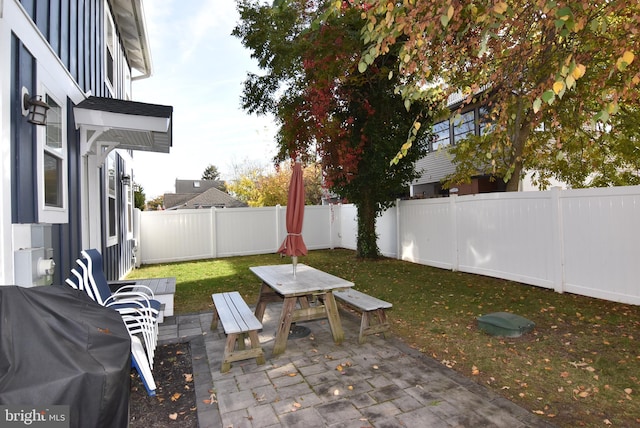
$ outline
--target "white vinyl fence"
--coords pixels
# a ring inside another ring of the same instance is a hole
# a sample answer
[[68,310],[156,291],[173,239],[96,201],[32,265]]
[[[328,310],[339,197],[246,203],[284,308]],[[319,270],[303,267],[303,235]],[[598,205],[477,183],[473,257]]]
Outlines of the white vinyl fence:
[[[546,288],[631,304],[640,305],[640,186],[614,188],[567,190],[554,189],[542,192],[496,193],[422,200],[400,201],[377,221],[378,245],[383,255],[435,267],[473,273],[511,280]],[[242,255],[275,253],[286,235],[285,221],[286,207],[269,207],[141,212],[139,223],[139,255],[141,263],[147,264]],[[302,235],[309,250],[335,248],[356,249],[357,213],[354,205],[334,205],[330,206],[306,206]]]

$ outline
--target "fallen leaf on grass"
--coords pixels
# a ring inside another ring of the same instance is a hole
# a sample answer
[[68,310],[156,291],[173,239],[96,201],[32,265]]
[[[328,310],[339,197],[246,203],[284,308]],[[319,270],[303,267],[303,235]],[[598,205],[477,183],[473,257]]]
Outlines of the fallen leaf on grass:
[[633,391],[631,388],[625,388],[624,391],[625,393],[630,395]]

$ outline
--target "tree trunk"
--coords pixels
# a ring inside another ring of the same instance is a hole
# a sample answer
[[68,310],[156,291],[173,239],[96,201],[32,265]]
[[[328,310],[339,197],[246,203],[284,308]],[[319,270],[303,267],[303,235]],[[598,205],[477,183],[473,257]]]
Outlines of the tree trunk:
[[377,246],[376,223],[377,214],[375,202],[371,203],[371,198],[364,197],[361,204],[357,204],[358,216],[357,247],[357,257],[361,258],[372,259],[379,258],[379,251]]
[[524,152],[525,145],[531,131],[531,122],[524,111],[524,101],[520,98],[517,103],[518,107],[518,113],[516,117],[516,122],[514,125],[515,131],[511,139],[514,150],[513,158],[514,168],[510,177],[506,184],[506,192],[519,191],[519,185],[523,167],[523,161],[522,157]]

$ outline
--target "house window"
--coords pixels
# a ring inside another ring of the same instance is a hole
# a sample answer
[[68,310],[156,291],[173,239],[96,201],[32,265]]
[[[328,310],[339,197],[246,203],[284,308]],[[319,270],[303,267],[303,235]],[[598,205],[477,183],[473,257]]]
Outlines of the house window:
[[116,163],[115,152],[110,152],[105,162],[106,170],[106,188],[107,226],[106,232],[107,234],[107,245],[111,246],[117,244],[117,207],[116,176]]
[[460,115],[453,120],[453,140],[455,144],[469,135],[475,133],[475,129],[474,110],[471,110]]
[[48,113],[45,135],[44,158],[44,197],[45,206],[50,207],[63,208],[63,189],[62,185],[63,179],[63,154],[61,151],[63,145],[62,140],[61,108],[50,95],[46,95],[46,103],[51,107]]
[[484,135],[492,131],[493,125],[491,122],[490,114],[488,108],[484,107],[480,107],[478,110],[478,131],[480,136]]
[[440,147],[448,146],[450,143],[449,119],[442,121],[435,124],[433,129],[434,135],[434,139],[432,143],[432,150],[436,150]]
[[492,124],[489,109],[485,107],[479,107],[467,111],[461,114],[458,114],[451,118],[434,124],[433,129],[434,138],[430,148],[435,152],[438,148],[448,146],[452,140],[454,145],[470,135],[484,135],[492,131],[494,125]]
[[38,182],[39,206],[39,221],[50,223],[66,223],[68,219],[66,209],[67,205],[66,186],[67,179],[66,172],[66,146],[64,126],[64,110],[61,103],[45,89],[44,101],[51,107],[47,113],[46,125],[39,135],[39,147],[38,164],[39,178]]
[[[105,56],[105,72],[107,81],[111,86],[112,89],[115,85],[114,79],[115,35],[114,24],[111,15],[107,12],[105,15],[105,39],[106,43]],[[105,10],[109,10],[105,1]]]

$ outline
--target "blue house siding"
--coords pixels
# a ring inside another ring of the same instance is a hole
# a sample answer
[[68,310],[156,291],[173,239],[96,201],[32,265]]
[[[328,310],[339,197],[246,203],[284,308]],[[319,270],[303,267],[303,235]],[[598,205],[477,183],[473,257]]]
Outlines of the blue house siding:
[[80,187],[81,177],[81,163],[79,133],[75,128],[71,100],[67,100],[67,134],[68,154],[67,163],[69,180],[68,185],[68,206],[69,219],[67,224],[56,224],[52,226],[52,237],[54,253],[57,257],[57,266],[54,276],[54,284],[62,284],[68,276],[82,250],[81,217],[81,191]]
[[[88,115],[86,103],[90,98],[104,100],[115,98],[128,101],[131,95],[132,69],[136,78],[150,77],[151,71],[146,26],[141,5],[137,0],[0,0],[0,49],[3,59],[0,63],[0,97],[5,115],[0,116],[0,127],[9,131],[0,135],[0,152],[10,170],[0,188],[4,221],[0,223],[0,284],[11,284],[29,263],[26,258],[16,258],[17,250],[25,249],[39,255],[33,233],[47,233],[50,224],[53,258],[56,265],[53,283],[64,283],[84,246],[97,247],[103,254],[107,279],[119,279],[133,268],[133,251],[135,243],[129,228],[128,188],[119,181],[123,174],[131,174],[133,166],[132,150],[149,150],[167,153],[171,145],[172,108],[164,105],[159,114],[157,106],[129,101],[115,105],[102,102],[102,109]],[[103,157],[110,152],[116,161],[116,236],[107,237],[104,227],[108,223],[107,194],[104,178],[108,168]],[[28,123],[23,110],[23,95],[26,91],[30,97],[38,95],[53,105],[50,126],[46,128]],[[30,281],[27,275],[20,275],[21,286],[41,283],[42,279]],[[119,114],[130,116],[121,128]],[[137,137],[141,131],[150,138],[143,141]],[[119,32],[134,25],[136,32]],[[65,186],[62,192],[52,185]],[[47,195],[58,199],[44,201]],[[58,130],[65,133],[59,140]]]
[[35,87],[36,78],[35,65],[35,59],[19,40],[12,34],[11,51],[11,109],[11,170],[12,184],[11,188],[12,196],[11,212],[12,223],[37,223],[37,195],[35,189],[37,189],[35,166],[36,131],[33,126],[22,119],[22,97],[21,88],[26,87],[32,94]]
[[86,92],[90,91],[95,96],[110,96],[104,83],[102,61],[104,14],[102,0],[51,0],[47,1],[21,0],[22,5],[81,88]]

